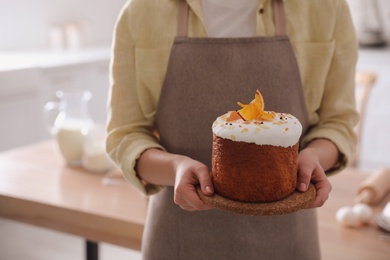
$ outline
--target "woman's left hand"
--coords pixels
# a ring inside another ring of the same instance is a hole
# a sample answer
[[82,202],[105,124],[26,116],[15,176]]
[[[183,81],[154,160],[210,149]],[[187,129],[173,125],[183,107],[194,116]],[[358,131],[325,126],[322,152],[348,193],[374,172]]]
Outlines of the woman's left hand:
[[321,165],[319,157],[317,156],[316,149],[308,147],[304,149],[299,153],[298,160],[298,170],[297,187],[297,191],[304,192],[308,189],[310,182],[315,186],[317,193],[315,200],[307,208],[314,208],[323,206],[327,200],[332,187]]

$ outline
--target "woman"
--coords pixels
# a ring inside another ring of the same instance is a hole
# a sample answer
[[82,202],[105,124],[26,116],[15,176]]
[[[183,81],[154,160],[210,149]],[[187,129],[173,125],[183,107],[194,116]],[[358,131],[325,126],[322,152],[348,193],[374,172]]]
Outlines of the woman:
[[[315,184],[317,196],[310,208],[322,206],[332,188],[326,175],[340,170],[346,165],[354,151],[355,139],[353,128],[357,120],[354,104],[354,71],[357,58],[357,44],[347,5],[344,0],[245,0],[240,1],[206,0],[132,0],[124,7],[119,17],[114,38],[114,53],[112,63],[112,86],[110,91],[107,151],[122,170],[126,178],[140,190],[151,197],[142,248],[144,259],[320,259],[315,210],[309,209],[282,216],[260,217],[239,216],[213,209],[201,201],[195,191],[195,185],[200,184],[203,194],[213,195],[213,187],[209,174],[211,155],[211,124],[216,117],[232,109],[232,104],[239,100],[251,100],[256,88],[266,95],[268,110],[288,112],[298,117],[305,129],[298,160],[298,177],[297,190],[305,192],[310,182]],[[156,128],[159,134],[159,141],[153,133]]]

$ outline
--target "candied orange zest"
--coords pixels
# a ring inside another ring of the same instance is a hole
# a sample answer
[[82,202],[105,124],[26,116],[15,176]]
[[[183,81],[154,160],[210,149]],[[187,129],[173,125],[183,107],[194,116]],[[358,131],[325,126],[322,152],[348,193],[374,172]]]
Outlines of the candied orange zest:
[[243,108],[244,107],[250,105],[248,104],[244,104],[240,102],[237,102],[238,105]]
[[265,111],[264,110],[264,101],[263,97],[260,92],[261,91],[257,90],[255,96],[255,105],[256,103],[258,107],[261,112]]
[[232,122],[238,120],[243,118],[239,115],[239,113],[235,111],[234,111],[232,111],[229,116],[226,120],[226,122]]
[[245,120],[253,120],[255,119],[263,121],[271,121],[275,118],[275,114],[274,112],[270,112],[264,111],[264,100],[259,90],[257,90],[255,94],[255,99],[250,102],[249,104],[245,105],[240,102],[237,102],[238,105],[242,107],[243,108],[237,111],[240,116]]
[[249,105],[244,107],[238,111],[238,112],[244,120],[252,120],[259,116],[260,116],[260,112],[255,105],[251,104]]
[[237,113],[243,121],[246,121],[244,117],[243,119],[243,117],[238,110]]
[[275,117],[276,116],[275,112],[263,112],[260,117],[261,120],[266,121],[272,121]]

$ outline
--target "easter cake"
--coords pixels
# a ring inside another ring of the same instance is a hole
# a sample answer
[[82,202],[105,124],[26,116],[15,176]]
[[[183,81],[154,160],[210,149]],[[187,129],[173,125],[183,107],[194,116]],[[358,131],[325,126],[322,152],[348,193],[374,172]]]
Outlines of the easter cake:
[[211,177],[217,194],[231,200],[246,202],[254,202],[258,203],[278,201],[287,197],[295,192],[297,179],[297,164],[299,140],[302,132],[302,127],[298,119],[289,113],[278,113],[271,111],[264,111],[264,101],[260,91],[256,91],[255,98],[249,105],[238,103],[242,108],[237,111],[230,111],[218,117],[212,125],[213,137],[212,160],[212,168]]

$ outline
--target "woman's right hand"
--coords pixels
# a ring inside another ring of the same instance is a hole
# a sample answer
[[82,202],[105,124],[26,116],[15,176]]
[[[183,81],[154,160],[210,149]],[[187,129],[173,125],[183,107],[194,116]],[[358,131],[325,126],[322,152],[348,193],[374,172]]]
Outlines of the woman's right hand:
[[196,211],[213,209],[214,208],[204,203],[199,197],[196,191],[196,187],[200,184],[203,194],[208,195],[212,195],[214,192],[213,186],[208,168],[207,166],[200,162],[185,156],[179,156],[176,161],[175,166],[176,178],[175,176],[174,195],[174,202],[182,208],[182,209],[190,211]]

